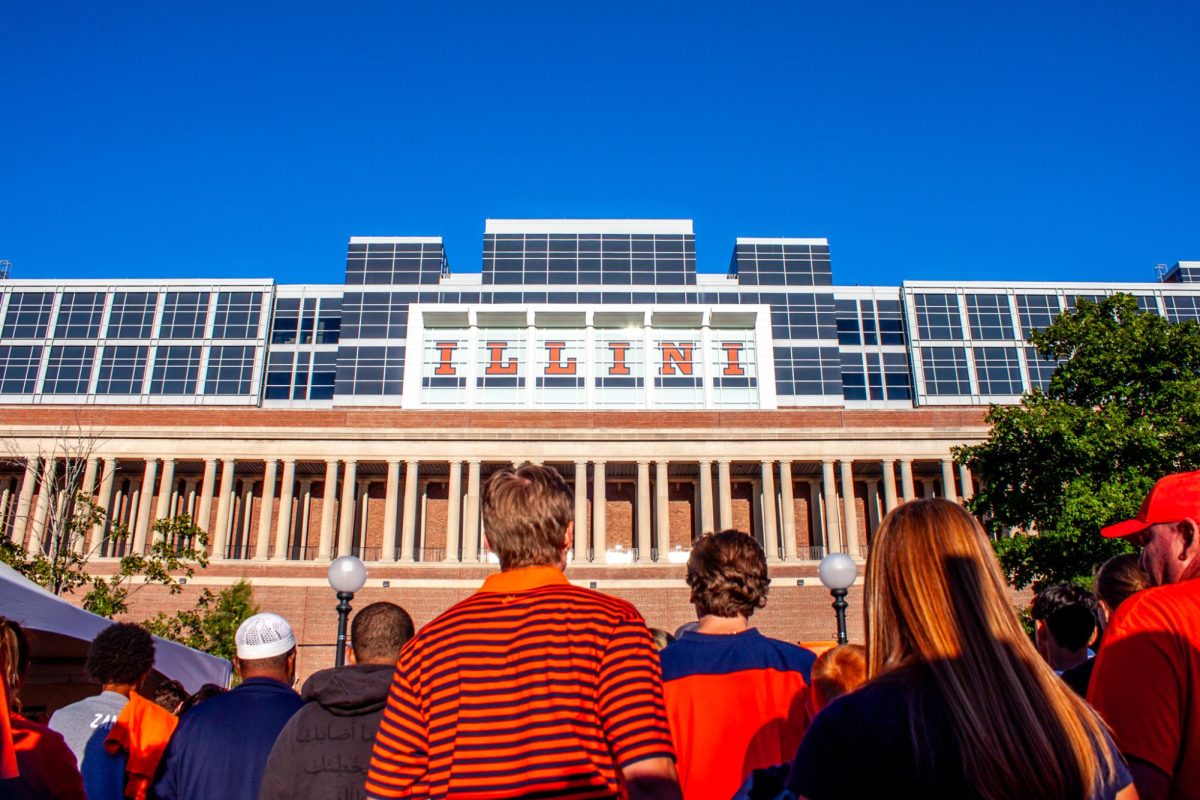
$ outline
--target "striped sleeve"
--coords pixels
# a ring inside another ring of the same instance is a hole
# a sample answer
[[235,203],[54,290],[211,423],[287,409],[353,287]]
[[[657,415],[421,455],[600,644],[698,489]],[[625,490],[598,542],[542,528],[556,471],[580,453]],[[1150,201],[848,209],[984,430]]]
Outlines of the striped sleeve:
[[636,762],[657,757],[675,758],[666,717],[659,659],[648,630],[640,618],[635,616],[618,620],[607,646],[600,668],[597,705],[603,729],[618,768],[623,769]]
[[374,798],[411,797],[428,770],[428,728],[419,694],[410,675],[414,660],[403,658],[398,662],[376,738],[365,786],[368,796]]

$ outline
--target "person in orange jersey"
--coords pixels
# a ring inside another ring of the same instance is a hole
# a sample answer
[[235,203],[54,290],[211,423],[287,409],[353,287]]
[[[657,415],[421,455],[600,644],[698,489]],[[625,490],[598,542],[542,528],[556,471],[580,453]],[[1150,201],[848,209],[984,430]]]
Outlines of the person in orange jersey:
[[687,581],[699,624],[661,652],[667,715],[677,753],[681,787],[686,800],[728,800],[754,770],[788,762],[794,755],[809,719],[807,700],[810,673],[815,657],[810,650],[762,635],[749,621],[755,611],[765,606],[770,582],[764,550],[750,535],[734,529],[704,536],[693,543],[687,567]]
[[0,720],[7,720],[8,724],[0,733],[0,743],[5,749],[7,765],[0,763],[0,797],[10,798],[85,800],[83,780],[76,765],[74,756],[61,735],[22,716],[19,712],[18,694],[23,683],[30,663],[30,651],[24,632],[17,623],[0,617]]
[[1197,800],[1200,796],[1200,471],[1168,475],[1153,485],[1136,518],[1103,528],[1103,537],[1124,538],[1141,547],[1140,564],[1153,587],[1136,593],[1120,604],[1106,629],[1088,689],[1088,699],[1111,727],[1118,746],[1128,760],[1142,800]]
[[413,797],[679,798],[673,750],[664,712],[658,655],[642,617],[629,602],[570,584],[562,572],[573,546],[574,501],[571,490],[555,470],[539,465],[497,471],[487,481],[482,498],[482,517],[489,547],[499,558],[501,571],[489,577],[478,591],[431,621],[401,651],[376,739],[366,782],[367,796],[374,798]]

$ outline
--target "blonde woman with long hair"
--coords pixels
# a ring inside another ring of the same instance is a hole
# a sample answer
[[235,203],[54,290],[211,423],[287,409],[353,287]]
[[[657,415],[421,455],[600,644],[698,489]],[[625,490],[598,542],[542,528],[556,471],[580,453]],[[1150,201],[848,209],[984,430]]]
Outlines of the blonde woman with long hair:
[[920,500],[900,506],[885,517],[871,549],[866,577],[867,685],[835,701],[812,722],[792,766],[787,788],[796,796],[819,800],[827,798],[888,797],[1085,800],[1137,798],[1129,774],[1100,719],[1045,664],[1025,634],[1009,603],[1006,584],[989,542],[976,520],[958,505],[944,500]]

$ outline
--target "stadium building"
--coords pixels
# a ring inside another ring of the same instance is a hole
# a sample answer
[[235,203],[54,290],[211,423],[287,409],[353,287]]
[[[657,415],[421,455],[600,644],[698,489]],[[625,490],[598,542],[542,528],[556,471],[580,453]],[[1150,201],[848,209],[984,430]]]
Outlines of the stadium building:
[[[209,532],[213,562],[187,589],[250,577],[262,606],[299,618],[311,665],[328,662],[334,620],[324,567],[340,553],[368,561],[369,581],[359,602],[388,597],[408,606],[419,623],[476,587],[491,566],[479,517],[480,488],[493,469],[528,462],[554,465],[575,488],[575,548],[570,577],[634,599],[653,625],[672,629],[689,617],[682,565],[694,536],[730,526],[753,532],[772,561],[775,587],[762,627],[785,638],[829,639],[833,618],[814,566],[830,550],[864,556],[880,517],[898,502],[920,496],[971,497],[975,478],[952,462],[951,448],[983,438],[988,404],[1017,402],[1024,390],[1045,385],[1056,365],[1040,360],[1025,338],[1081,299],[1131,291],[1142,307],[1173,320],[1200,319],[1200,262],[1182,262],[1150,283],[1073,284],[916,281],[877,287],[835,284],[825,238],[738,238],[726,274],[697,274],[690,220],[488,220],[481,272],[454,274],[439,237],[352,237],[342,285],[294,285],[265,280],[8,280],[0,283],[0,395],[14,467],[0,476],[0,518],[10,536],[41,547],[56,498],[44,486],[65,468],[64,456],[84,455],[83,485],[110,514],[85,543],[100,572],[122,554],[144,550],[155,519],[187,512]],[[181,599],[150,590],[140,610],[177,607]],[[107,534],[119,522],[133,534],[117,541]]]

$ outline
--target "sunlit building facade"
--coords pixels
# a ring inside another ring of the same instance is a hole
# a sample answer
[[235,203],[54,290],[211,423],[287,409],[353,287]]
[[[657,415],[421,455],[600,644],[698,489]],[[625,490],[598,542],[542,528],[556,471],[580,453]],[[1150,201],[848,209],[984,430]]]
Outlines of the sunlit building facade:
[[[787,585],[812,583],[814,561],[834,550],[862,557],[881,516],[898,502],[920,496],[971,497],[975,478],[952,462],[951,448],[983,438],[985,409],[1047,383],[1054,368],[1029,346],[1027,336],[1081,299],[1131,291],[1143,308],[1173,320],[1200,319],[1200,262],[1181,262],[1156,280],[1118,285],[923,281],[871,287],[835,283],[827,240],[819,238],[738,238],[725,274],[698,274],[690,220],[488,220],[480,272],[452,272],[440,237],[352,237],[341,284],[297,285],[266,280],[11,280],[0,282],[0,392],[11,449],[28,460],[0,475],[0,518],[8,535],[39,547],[53,496],[42,488],[63,464],[55,443],[67,428],[89,442],[82,488],[111,512],[86,544],[97,563],[146,547],[156,519],[187,512],[208,531],[214,563],[204,574],[217,582],[245,574],[264,588],[319,587],[322,567],[339,554],[357,554],[371,565],[372,587],[421,586],[437,605],[475,585],[490,561],[478,511],[481,484],[498,467],[529,462],[554,465],[576,490],[574,576],[618,592],[679,591],[689,542],[704,531],[736,526],[755,534]],[[119,542],[108,535],[118,521],[133,533]]]

